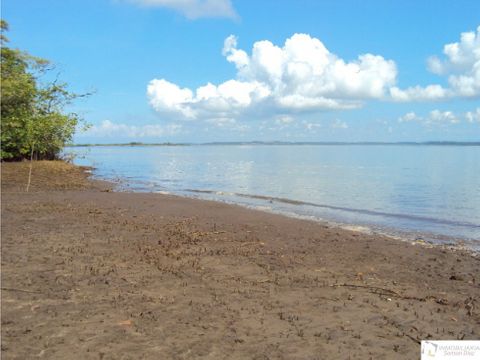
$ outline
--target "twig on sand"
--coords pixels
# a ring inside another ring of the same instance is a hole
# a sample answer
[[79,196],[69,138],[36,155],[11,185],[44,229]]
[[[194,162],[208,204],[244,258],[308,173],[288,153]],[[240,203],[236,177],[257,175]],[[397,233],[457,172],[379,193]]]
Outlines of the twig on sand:
[[404,333],[405,336],[409,338],[415,342],[419,344],[421,344],[421,341],[414,337],[406,333]]
[[38,291],[34,291],[21,289],[13,288],[1,287],[1,290],[4,291],[14,291],[28,293],[42,294],[42,292]]
[[332,287],[341,287],[362,288],[370,290],[372,290],[370,292],[381,295],[386,295],[399,297],[403,297],[402,295],[394,291],[389,289],[372,286],[361,285],[349,284],[344,283],[342,284],[334,284],[329,286]]
[[264,243],[262,242],[252,241],[254,242],[247,242],[241,243],[238,247],[248,246],[251,245],[255,245],[264,246]]
[[333,287],[340,287],[361,288],[369,290],[369,292],[374,294],[386,296],[394,297],[406,300],[414,300],[418,301],[425,302],[430,299],[435,300],[439,304],[443,305],[447,305],[449,302],[444,299],[438,298],[434,296],[419,297],[413,296],[409,296],[403,295],[395,291],[390,289],[372,286],[363,285],[349,284],[344,283],[342,284],[333,284],[328,286]]

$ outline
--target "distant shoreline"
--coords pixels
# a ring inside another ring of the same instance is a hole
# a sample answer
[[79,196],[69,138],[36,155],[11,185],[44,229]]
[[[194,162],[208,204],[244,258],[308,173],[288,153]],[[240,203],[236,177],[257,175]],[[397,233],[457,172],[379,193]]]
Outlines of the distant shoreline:
[[272,141],[248,141],[246,142],[217,142],[195,143],[172,143],[168,142],[162,143],[153,143],[131,142],[127,143],[89,144],[69,144],[65,147],[91,147],[114,146],[196,146],[210,146],[215,145],[222,146],[255,145],[282,145],[286,146],[295,145],[317,145],[342,146],[346,145],[365,146],[480,146],[480,141],[476,142],[437,141],[415,142],[294,142]]

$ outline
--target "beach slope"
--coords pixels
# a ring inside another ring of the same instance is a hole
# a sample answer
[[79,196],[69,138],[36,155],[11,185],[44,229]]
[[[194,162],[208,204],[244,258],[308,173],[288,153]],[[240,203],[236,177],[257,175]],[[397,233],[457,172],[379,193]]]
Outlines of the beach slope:
[[9,359],[41,358],[56,359],[329,359],[419,359],[421,339],[480,339],[480,259],[464,250],[428,246],[345,230],[318,223],[284,217],[225,204],[157,194],[112,192],[108,183],[90,181],[84,169],[61,162],[35,162],[33,168],[31,189],[25,193],[29,163],[2,163],[2,330],[2,354]]

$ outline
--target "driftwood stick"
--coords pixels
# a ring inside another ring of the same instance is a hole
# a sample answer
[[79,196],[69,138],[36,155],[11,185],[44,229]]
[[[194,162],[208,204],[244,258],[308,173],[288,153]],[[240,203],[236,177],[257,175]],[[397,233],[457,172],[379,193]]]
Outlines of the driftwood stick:
[[34,291],[21,289],[13,288],[1,287],[1,290],[4,291],[14,291],[27,293],[42,294],[42,292],[38,291]]
[[371,290],[376,293],[382,293],[390,295],[399,297],[403,297],[402,295],[392,290],[384,288],[372,286],[363,285],[349,284],[344,283],[342,284],[334,284],[329,286],[334,287],[341,287],[362,288],[370,290]]
[[394,297],[407,300],[415,300],[423,302],[427,301],[429,299],[433,299],[437,301],[437,302],[441,300],[436,298],[435,296],[420,297],[410,296],[406,296],[399,293],[395,291],[390,289],[372,286],[363,285],[349,284],[344,283],[342,284],[333,284],[328,286],[333,287],[343,287],[358,288],[370,290],[369,292],[379,295],[388,296]]
[[421,341],[414,337],[408,334],[404,333],[405,336],[409,338],[415,342],[419,344],[421,344]]

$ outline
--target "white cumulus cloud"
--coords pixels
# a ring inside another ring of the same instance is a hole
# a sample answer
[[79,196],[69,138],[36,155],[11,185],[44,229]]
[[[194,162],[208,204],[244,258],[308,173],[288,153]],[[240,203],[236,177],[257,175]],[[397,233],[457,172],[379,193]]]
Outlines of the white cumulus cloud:
[[419,115],[414,112],[409,112],[402,116],[398,118],[398,122],[404,123],[407,122],[417,122],[429,126],[455,124],[462,122],[473,123],[480,123],[480,108],[478,108],[473,111],[469,111],[464,113],[455,113],[451,111],[443,111],[436,109],[431,111],[423,116]]
[[454,95],[452,91],[443,87],[439,85],[429,85],[425,87],[418,86],[410,87],[404,90],[397,87],[392,87],[390,90],[390,94],[393,100],[402,102],[415,101],[434,101],[444,99],[448,97]]
[[234,19],[238,17],[234,9],[230,0],[128,0],[140,5],[150,7],[162,7],[169,8],[178,12],[190,19],[195,19],[205,17],[219,17],[232,18]]
[[331,127],[335,129],[347,129],[349,127],[347,123],[338,119],[336,119],[331,123]]
[[462,97],[473,98],[480,97],[480,25],[476,31],[466,32],[462,33],[459,42],[450,43],[445,45],[443,49],[444,59],[434,56],[428,59],[428,69],[432,72],[439,75],[445,76],[449,86],[443,87],[437,84],[424,87],[418,86],[408,88],[404,90],[394,87],[391,90],[391,95],[394,100],[399,101],[418,101],[441,100],[453,97]]
[[238,117],[254,111],[268,112],[272,115],[285,115],[295,112],[330,109],[347,109],[358,108],[368,99],[381,99],[385,97],[389,89],[396,81],[397,71],[395,63],[378,55],[364,54],[352,61],[347,61],[330,52],[321,41],[306,34],[294,34],[280,47],[266,40],[254,43],[251,53],[238,49],[236,36],[230,36],[224,41],[223,56],[237,68],[237,77],[217,85],[209,83],[194,90],[183,88],[164,79],[155,79],[150,82],[147,89],[147,95],[152,106],[158,112],[175,114],[183,118],[198,119],[225,117]]
[[416,121],[420,119],[416,114],[415,112],[408,112],[408,113],[398,118],[398,121],[401,122],[407,122]]
[[434,110],[429,113],[429,115],[426,121],[427,124],[436,124],[447,123],[456,124],[460,122],[460,121],[457,115],[450,111],[446,111]]
[[446,59],[442,60],[435,56],[431,57],[428,61],[430,71],[437,74],[444,74],[453,71],[462,71],[460,72],[468,71],[475,67],[476,63],[480,60],[480,25],[475,32],[465,32],[460,35],[460,41],[454,43],[446,44],[443,49],[444,54]]
[[309,131],[310,132],[316,132],[316,130],[322,128],[322,124],[309,122],[307,121],[302,122],[302,123],[305,129]]
[[465,114],[465,119],[466,117],[467,122],[472,123],[476,123],[480,124],[480,108],[476,108],[474,111],[470,111]]
[[333,53],[318,39],[307,34],[295,34],[286,40],[283,45],[277,45],[267,40],[258,41],[253,44],[251,51],[246,51],[238,47],[238,39],[232,35],[225,39],[222,54],[236,69],[236,76],[219,84],[207,83],[195,89],[186,88],[163,79],[152,79],[148,85],[146,94],[153,109],[169,118],[199,120],[228,118],[238,120],[250,118],[275,119],[279,116],[289,116],[329,110],[357,109],[369,100],[408,102],[415,101],[439,101],[458,97],[475,98],[480,96],[480,26],[476,32],[461,33],[460,42],[444,45],[444,58],[432,57],[429,61],[429,69],[444,76],[448,85],[432,84],[424,86],[419,85],[403,88],[397,87],[397,67],[394,61],[369,53],[359,55],[356,59],[346,60]]
[[287,115],[280,115],[275,118],[275,124],[280,125],[287,125],[292,123],[296,120],[291,116]]
[[160,111],[164,109],[168,109],[172,111],[179,112],[187,118],[193,118],[194,116],[193,112],[189,106],[193,98],[193,94],[191,90],[186,88],[182,89],[178,86],[163,79],[160,80],[154,79],[149,84],[147,88],[147,94],[150,100],[150,104],[155,110]]

